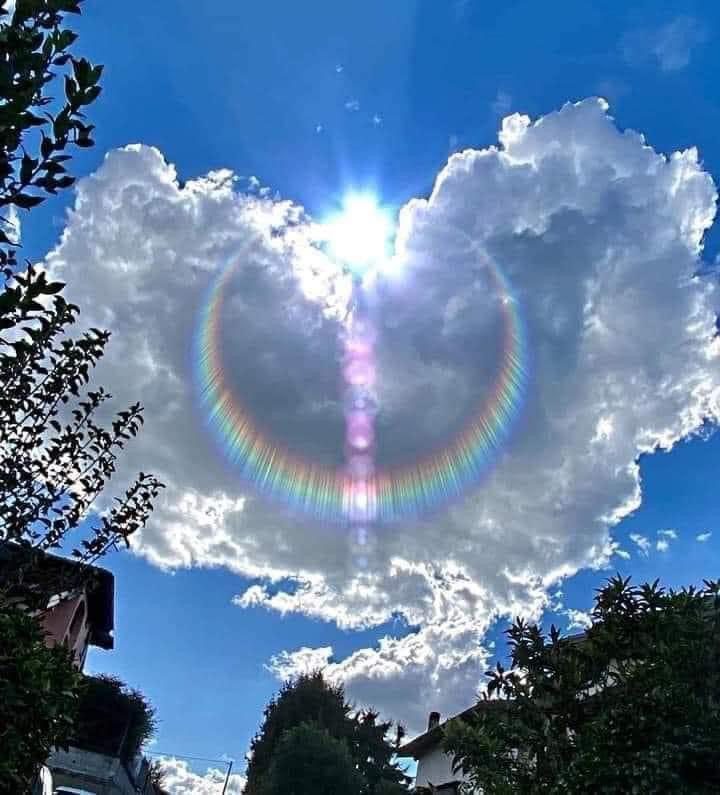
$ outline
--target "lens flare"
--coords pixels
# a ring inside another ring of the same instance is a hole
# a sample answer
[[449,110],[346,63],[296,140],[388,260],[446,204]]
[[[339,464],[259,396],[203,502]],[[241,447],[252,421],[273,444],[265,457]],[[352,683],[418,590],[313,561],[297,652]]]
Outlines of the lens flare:
[[342,211],[322,224],[321,233],[328,245],[329,252],[334,259],[346,266],[357,275],[362,275],[373,269],[382,269],[382,264],[388,259],[392,225],[389,214],[380,208],[375,198],[366,194],[351,194],[344,200]]
[[415,517],[437,509],[477,486],[489,469],[513,429],[522,410],[529,379],[529,360],[526,333],[519,305],[503,272],[491,261],[482,262],[493,290],[498,294],[503,323],[500,362],[492,388],[478,402],[464,429],[442,449],[400,468],[386,469],[374,466],[374,418],[378,408],[373,389],[376,378],[373,331],[364,319],[352,328],[345,342],[343,372],[346,388],[343,398],[348,417],[364,416],[346,424],[346,462],[334,470],[290,453],[282,444],[263,435],[253,417],[230,386],[224,370],[220,330],[224,295],[240,263],[233,263],[220,274],[210,288],[200,314],[194,345],[198,397],[209,429],[241,476],[260,493],[322,521],[374,525]]

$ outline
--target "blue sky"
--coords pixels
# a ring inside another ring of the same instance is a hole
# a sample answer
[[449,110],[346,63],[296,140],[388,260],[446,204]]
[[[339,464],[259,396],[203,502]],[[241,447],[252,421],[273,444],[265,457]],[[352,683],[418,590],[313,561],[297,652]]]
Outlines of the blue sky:
[[[398,208],[414,196],[427,196],[451,152],[495,145],[501,118],[517,111],[534,119],[596,94],[607,98],[617,128],[639,130],[656,151],[666,153],[697,145],[703,170],[720,179],[720,89],[714,76],[720,73],[720,12],[705,2],[557,3],[512,2],[490,5],[474,0],[346,4],[320,0],[302,4],[270,0],[264,3],[126,2],[121,16],[114,5],[90,0],[78,25],[80,51],[106,67],[103,96],[91,114],[97,127],[96,148],[77,156],[77,173],[87,175],[99,169],[107,152],[134,142],[156,147],[186,181],[220,168],[250,177],[321,217],[352,187],[372,188],[389,207]],[[143,558],[118,553],[106,562],[116,575],[116,650],[90,654],[89,669],[114,673],[143,690],[157,707],[160,723],[155,749],[174,754],[241,760],[278,680],[266,665],[287,649],[332,647],[334,661],[376,644],[382,637],[408,634],[407,620],[378,612],[371,626],[342,629],[330,617],[297,608],[283,615],[262,600],[240,609],[231,599],[267,581],[237,561],[188,555],[193,568],[166,565],[158,546]],[[717,575],[720,552],[716,475],[720,459],[720,438],[707,430],[706,437],[679,442],[671,452],[642,456],[642,505],[613,529],[612,536],[631,557],[613,556],[605,570],[585,569],[548,590],[562,590],[562,610],[553,596],[546,618],[568,626],[567,609],[588,610],[594,589],[613,571],[679,586]],[[25,222],[23,233],[27,256],[40,257],[55,246],[65,224],[63,204],[50,202]],[[703,261],[713,263],[720,240],[716,228],[707,233]],[[486,634],[502,653],[503,617]],[[661,530],[675,530],[664,552],[656,548]],[[390,701],[391,716],[404,722],[403,701]],[[538,353],[539,378],[550,378]],[[212,444],[204,439],[201,455],[211,455]],[[360,684],[353,692],[361,700],[368,691]],[[649,281],[647,300],[653,302],[654,280]],[[185,388],[191,390],[191,373],[184,372]],[[567,559],[578,560],[580,541]],[[411,535],[404,551],[412,558]],[[421,709],[436,708],[424,697]],[[191,334],[182,343],[188,356]],[[525,462],[530,478],[534,461]],[[703,543],[696,536],[713,532]]]

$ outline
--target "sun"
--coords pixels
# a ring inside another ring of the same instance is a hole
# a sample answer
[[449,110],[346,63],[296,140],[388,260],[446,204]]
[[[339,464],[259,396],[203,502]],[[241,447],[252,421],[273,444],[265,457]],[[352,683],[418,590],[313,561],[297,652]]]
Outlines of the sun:
[[372,271],[381,271],[390,258],[389,249],[393,226],[388,213],[380,207],[375,197],[369,194],[350,194],[344,200],[341,212],[329,218],[323,225],[323,236],[327,244],[330,255],[357,275],[362,276]]

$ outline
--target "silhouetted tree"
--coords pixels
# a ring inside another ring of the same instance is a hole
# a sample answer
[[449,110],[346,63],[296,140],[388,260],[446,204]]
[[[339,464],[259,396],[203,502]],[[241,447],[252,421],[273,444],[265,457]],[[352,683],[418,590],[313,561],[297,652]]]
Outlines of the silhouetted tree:
[[335,738],[326,730],[310,724],[301,724],[285,731],[273,754],[269,768],[258,791],[262,795],[356,795],[363,793],[361,778],[346,742]]
[[81,676],[73,664],[71,652],[65,646],[47,647],[38,622],[26,612],[13,608],[0,609],[0,794],[11,795],[27,792],[29,783],[53,746],[65,744],[72,731],[76,713],[78,688]]
[[[377,713],[370,711],[353,712],[352,707],[346,702],[343,686],[327,683],[320,671],[303,675],[283,685],[278,696],[269,703],[264,712],[264,720],[259,732],[251,743],[252,754],[247,771],[246,795],[263,795],[268,776],[279,747],[288,731],[311,724],[314,732],[321,731],[345,745],[359,777],[359,795],[390,795],[407,791],[408,778],[393,762],[394,748],[388,738],[392,723],[379,721]],[[301,733],[293,739],[293,749],[302,738],[311,735]]]
[[[121,411],[107,428],[97,421],[99,410],[110,397],[102,388],[88,389],[91,371],[103,355],[110,333],[94,328],[75,339],[65,336],[80,310],[62,297],[63,283],[49,281],[42,270],[29,264],[18,270],[16,259],[17,241],[11,230],[19,210],[29,210],[75,181],[66,171],[72,147],[92,146],[92,125],[86,123],[83,109],[97,99],[102,68],[69,53],[77,34],[64,26],[64,13],[79,13],[82,0],[18,0],[11,18],[0,23],[0,208],[6,209],[0,236],[0,259],[5,285],[0,297],[0,540],[20,545],[28,551],[25,562],[0,581],[0,602],[34,565],[33,551],[55,550],[83,522],[116,468],[117,455],[128,439],[137,433],[143,420],[139,403]],[[145,523],[161,485],[153,476],[143,473],[71,552],[80,562],[91,563],[120,541],[124,541]],[[71,587],[48,584],[46,588],[34,588],[39,600]],[[64,100],[56,103],[48,91],[63,78]],[[0,7],[4,16],[6,1],[2,0]]]
[[548,635],[519,619],[508,631],[513,667],[490,670],[487,695],[469,719],[452,721],[446,730],[445,747],[454,757],[457,768],[469,776],[474,786],[487,793],[599,793],[644,792],[703,793],[720,791],[720,584],[708,581],[702,589],[665,590],[656,583],[636,587],[618,576],[597,593],[591,627],[581,638],[562,638],[554,626]]
[[[42,269],[17,262],[19,213],[36,207],[48,197],[74,184],[67,170],[73,148],[92,146],[92,129],[83,112],[99,96],[102,68],[70,53],[76,34],[65,26],[64,15],[79,13],[83,0],[18,0],[10,17],[7,0],[0,0],[0,315],[0,543],[13,552],[14,566],[4,566],[0,575],[0,793],[26,793],[32,774],[47,757],[51,747],[67,743],[78,697],[78,674],[66,649],[46,647],[38,622],[26,610],[45,609],[51,596],[70,596],[92,572],[89,567],[38,567],[43,551],[58,549],[73,532],[73,556],[82,564],[89,564],[144,525],[161,485],[155,478],[144,473],[84,535],[79,529],[115,470],[118,453],[142,424],[142,410],[137,404],[119,413],[107,428],[96,420],[100,409],[110,396],[101,388],[87,389],[92,369],[102,356],[110,334],[95,328],[73,340],[65,335],[79,311],[62,297],[63,283],[49,281]],[[54,85],[62,96],[51,95]]]
[[154,735],[157,727],[155,710],[143,693],[136,689],[129,687],[117,677],[107,675],[84,677],[79,692],[78,709],[71,736],[72,743],[84,748],[89,748],[130,761]]

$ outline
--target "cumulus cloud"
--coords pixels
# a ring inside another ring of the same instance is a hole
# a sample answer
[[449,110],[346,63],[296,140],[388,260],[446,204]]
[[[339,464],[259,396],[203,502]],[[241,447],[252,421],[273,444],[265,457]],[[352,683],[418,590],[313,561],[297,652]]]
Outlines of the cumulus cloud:
[[[317,227],[292,201],[240,192],[232,174],[223,170],[183,183],[159,151],[142,145],[111,152],[97,173],[81,182],[60,243],[47,257],[46,266],[71,285],[70,296],[83,307],[83,322],[112,328],[114,340],[97,376],[120,401],[143,400],[148,424],[122,460],[123,472],[154,471],[168,484],[164,499],[139,542],[139,552],[160,566],[223,566],[260,582],[236,598],[238,606],[259,605],[278,613],[298,612],[350,629],[377,626],[401,614],[414,631],[327,664],[332,675],[346,679],[350,697],[382,708],[415,730],[423,727],[427,710],[458,711],[472,700],[484,669],[483,635],[497,616],[539,615],[548,603],[548,588],[583,566],[603,566],[620,551],[610,529],[641,503],[638,455],[671,446],[719,417],[720,342],[713,337],[718,298],[711,281],[696,278],[704,233],[715,215],[715,188],[693,149],[665,156],[654,151],[638,133],[618,131],[603,102],[593,98],[533,121],[516,113],[503,121],[499,146],[454,154],[438,175],[430,198],[412,200],[399,211],[396,258],[401,276],[378,289],[380,400],[378,457],[385,463],[402,463],[447,442],[494,383],[502,337],[501,307],[483,275],[483,258],[495,259],[510,282],[527,327],[532,383],[518,430],[477,492],[439,515],[375,530],[360,568],[343,532],[293,516],[250,493],[207,434],[192,391],[191,342],[201,301],[213,277],[229,260],[242,263],[228,288],[222,324],[223,356],[230,383],[269,434],[306,458],[334,465],[342,460],[343,414],[338,398],[338,336],[348,299],[348,281],[315,245]],[[280,675],[306,660],[330,660],[333,651],[325,647],[280,657],[275,665]]]
[[707,541],[712,536],[712,532],[711,531],[708,531],[701,533],[696,536],[696,540],[701,543],[703,543]]
[[586,630],[592,626],[592,618],[589,612],[573,609],[568,609],[565,614],[566,614],[569,620],[568,627],[567,625],[568,630]]
[[622,39],[622,49],[625,59],[632,64],[651,62],[657,65],[662,71],[671,72],[683,69],[689,65],[694,50],[708,39],[707,27],[697,18],[686,15],[681,15],[658,27],[634,30],[627,33]]
[[303,674],[311,673],[326,668],[332,656],[332,647],[302,647],[292,652],[284,651],[272,657],[267,667],[272,672],[281,680],[288,680],[293,679]]
[[[216,768],[208,768],[205,774],[201,775],[191,770],[187,762],[173,757],[159,759],[164,776],[164,788],[172,795],[219,795],[223,792],[223,788],[226,778],[227,772]],[[231,773],[226,791],[227,795],[242,795],[245,784],[245,778],[238,774]]]

